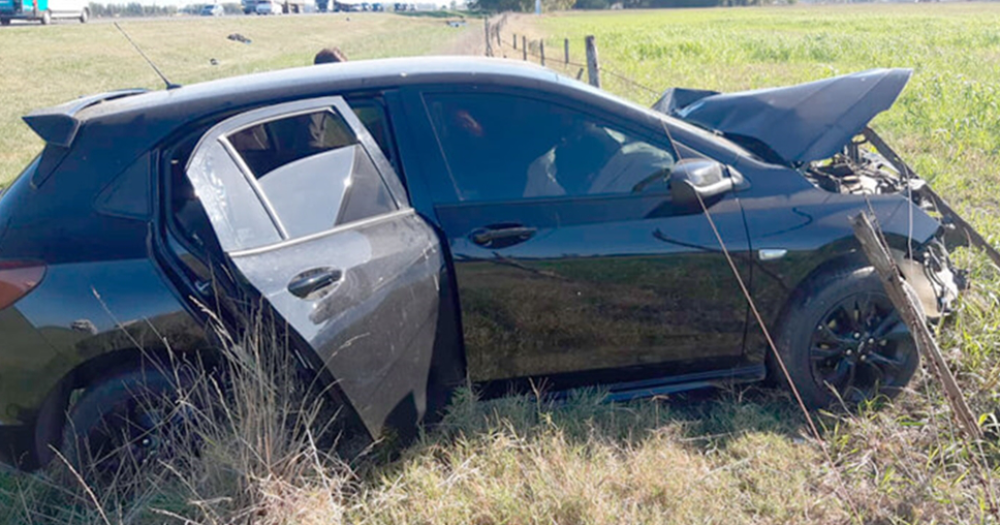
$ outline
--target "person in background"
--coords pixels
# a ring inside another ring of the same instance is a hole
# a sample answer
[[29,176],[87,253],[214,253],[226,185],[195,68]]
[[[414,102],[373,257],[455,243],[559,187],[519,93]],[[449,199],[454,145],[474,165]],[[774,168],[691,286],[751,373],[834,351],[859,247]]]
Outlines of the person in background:
[[[322,149],[323,145],[332,141],[336,143],[343,137],[330,137],[331,134],[336,135],[328,127],[328,117],[321,113],[310,115],[309,131],[311,136],[310,146],[316,148]],[[345,54],[337,47],[328,47],[319,51],[314,58],[314,65],[345,62],[348,60]]]
[[328,47],[319,51],[314,58],[314,64],[336,63],[349,61],[344,53],[337,47]]

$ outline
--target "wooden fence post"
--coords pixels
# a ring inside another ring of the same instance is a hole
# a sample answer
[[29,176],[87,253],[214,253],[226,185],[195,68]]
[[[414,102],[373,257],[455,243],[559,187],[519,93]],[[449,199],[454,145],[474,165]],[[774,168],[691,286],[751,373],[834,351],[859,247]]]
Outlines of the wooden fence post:
[[517,37],[516,33],[513,33],[513,49],[516,50],[518,49],[517,38]]
[[600,69],[598,59],[598,54],[594,35],[590,35],[585,38],[589,83],[596,88],[601,88],[600,73]]
[[545,54],[544,39],[543,39],[539,41],[540,51],[540,65],[545,66]]
[[885,246],[878,236],[870,218],[867,213],[863,212],[850,219],[856,237],[859,241],[864,252],[880,277],[887,294],[913,337],[919,352],[928,362],[936,378],[941,384],[954,416],[968,439],[981,440],[983,436],[976,419],[969,408],[961,391],[929,329],[921,309],[917,307],[917,295],[902,278],[900,272]]
[[567,66],[569,63],[569,39],[567,38],[565,39],[564,40],[564,61]]
[[523,60],[526,61],[528,60],[528,48],[527,43],[526,36],[522,35],[522,44],[523,56]]
[[490,27],[489,18],[484,18],[485,40],[486,46],[485,51],[486,57],[491,57],[493,56],[491,43],[492,41],[490,34]]

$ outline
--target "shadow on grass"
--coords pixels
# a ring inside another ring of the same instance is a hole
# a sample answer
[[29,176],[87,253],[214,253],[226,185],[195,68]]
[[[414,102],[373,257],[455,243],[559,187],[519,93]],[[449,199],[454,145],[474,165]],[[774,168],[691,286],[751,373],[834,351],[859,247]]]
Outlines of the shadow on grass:
[[422,434],[417,442],[404,447],[390,441],[377,446],[373,453],[354,466],[360,471],[385,475],[402,465],[410,458],[419,457],[460,441],[473,442],[494,439],[499,431],[529,442],[556,434],[572,447],[586,447],[598,443],[622,450],[634,449],[650,439],[667,435],[693,452],[726,449],[730,443],[751,434],[763,434],[789,441],[800,442],[811,437],[805,417],[792,398],[782,391],[762,386],[744,386],[718,389],[704,389],[668,396],[624,402],[608,402],[604,393],[598,390],[580,390],[563,399],[555,400],[529,395],[517,395],[482,401],[469,389],[458,390],[444,419]]

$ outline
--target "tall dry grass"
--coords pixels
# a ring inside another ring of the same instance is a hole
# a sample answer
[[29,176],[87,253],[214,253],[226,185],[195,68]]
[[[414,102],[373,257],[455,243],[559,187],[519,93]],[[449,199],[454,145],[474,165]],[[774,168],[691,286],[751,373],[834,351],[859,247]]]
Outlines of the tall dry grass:
[[899,401],[875,400],[853,413],[818,413],[830,456],[809,436],[802,416],[785,393],[763,389],[728,389],[663,399],[609,405],[600,391],[579,392],[562,402],[524,395],[483,402],[468,388],[458,392],[444,420],[405,449],[379,450],[379,444],[348,456],[337,455],[336,439],[330,439],[331,411],[305,394],[311,382],[298,374],[282,340],[268,336],[229,342],[225,357],[232,376],[223,382],[206,373],[200,388],[213,396],[214,407],[200,410],[191,427],[201,441],[201,452],[173,458],[114,488],[56,485],[48,473],[25,480],[5,495],[14,524],[99,524],[196,523],[200,524],[455,523],[497,524],[560,523],[723,523],[772,524],[795,523],[992,523],[983,486],[972,471],[974,457],[996,470],[1000,456],[993,441],[970,447],[958,437],[935,387],[924,374]]

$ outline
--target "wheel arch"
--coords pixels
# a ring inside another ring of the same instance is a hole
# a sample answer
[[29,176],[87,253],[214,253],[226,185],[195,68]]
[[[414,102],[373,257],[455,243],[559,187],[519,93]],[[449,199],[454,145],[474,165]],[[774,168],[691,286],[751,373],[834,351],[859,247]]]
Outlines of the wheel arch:
[[180,360],[187,362],[202,362],[206,368],[211,369],[220,362],[221,355],[218,350],[206,344],[202,349],[175,352],[165,348],[145,349],[136,347],[120,349],[99,355],[80,364],[65,375],[50,391],[41,405],[34,423],[34,461],[21,466],[29,470],[44,466],[55,458],[54,447],[58,449],[71,404],[71,399],[74,392],[98,384],[105,379],[143,366],[166,367]]
[[[789,315],[789,311],[801,303],[814,287],[824,279],[837,272],[854,271],[872,266],[856,238],[850,237],[829,244],[820,250],[831,254],[809,269],[789,287],[791,292],[777,310],[770,315],[770,319],[764,318],[768,324],[769,332],[774,340]],[[883,236],[898,264],[907,249],[907,236],[884,231]],[[769,376],[774,372],[774,357],[772,349],[766,347],[764,361],[768,366]],[[908,280],[921,279],[927,281],[926,276],[904,271],[904,277]],[[922,244],[913,242],[914,251],[922,247]],[[917,287],[923,290],[927,287]]]

